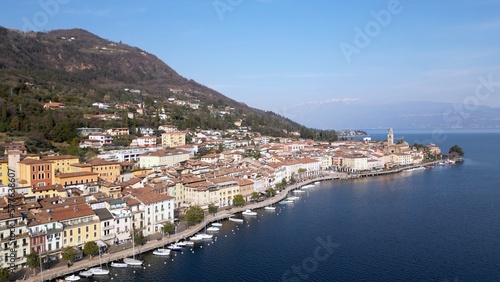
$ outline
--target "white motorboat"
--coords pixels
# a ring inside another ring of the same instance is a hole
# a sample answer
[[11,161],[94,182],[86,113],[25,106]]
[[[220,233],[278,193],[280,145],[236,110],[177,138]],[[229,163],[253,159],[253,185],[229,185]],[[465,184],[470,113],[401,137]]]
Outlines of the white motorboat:
[[173,245],[168,245],[170,246],[166,247],[172,251],[182,251],[182,247],[177,244],[171,244]]
[[276,210],[276,207],[271,206],[267,206],[263,209],[268,210]]
[[175,244],[181,247],[184,247],[188,245],[186,241],[180,241]]
[[194,246],[194,241],[185,241],[186,245],[189,246]]
[[93,275],[105,275],[109,274],[109,270],[101,268],[102,267],[94,267],[87,270],[93,273]]
[[257,212],[253,212],[253,211],[249,209],[247,210],[243,212],[242,211],[242,215],[251,216],[256,216],[257,214]]
[[206,240],[207,239],[212,239],[213,237],[213,235],[211,234],[201,233],[196,234],[201,237],[201,238]]
[[222,223],[217,222],[210,224],[215,227],[221,227],[224,225]]
[[119,268],[123,268],[128,267],[128,264],[123,262],[111,262],[111,267]]
[[81,279],[81,277],[77,275],[73,274],[74,275],[66,276],[65,279],[67,281],[77,281]]
[[219,228],[214,226],[207,228],[207,232],[215,232],[219,231]]
[[134,266],[138,266],[142,265],[143,261],[133,258],[124,258],[123,261],[128,265]]
[[320,183],[321,182],[318,181],[314,182],[314,185],[319,185]]
[[83,277],[87,277],[87,278],[92,276],[93,274],[94,273],[89,270],[85,270],[80,272],[79,271],[79,276]]
[[189,240],[194,242],[195,241],[199,241],[203,240],[203,237],[198,235],[199,234],[192,236]]
[[300,188],[303,189],[307,189],[312,188],[315,186],[313,185],[306,185]]
[[229,221],[231,221],[239,223],[243,223],[243,221],[245,220],[232,217],[229,217]]
[[169,249],[160,248],[153,251],[154,256],[155,255],[160,256],[166,256],[170,255],[171,250]]
[[301,190],[293,190],[293,193],[299,194],[300,193],[304,193],[307,191]]

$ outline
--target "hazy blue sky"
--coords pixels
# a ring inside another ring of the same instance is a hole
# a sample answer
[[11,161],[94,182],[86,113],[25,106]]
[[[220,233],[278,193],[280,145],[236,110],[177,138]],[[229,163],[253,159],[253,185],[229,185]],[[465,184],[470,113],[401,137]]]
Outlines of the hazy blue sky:
[[449,1],[370,0],[356,1],[310,0],[221,0],[135,1],[113,0],[102,1],[74,0],[45,0],[35,1],[17,0],[1,2],[0,25],[21,30],[35,29],[39,31],[72,28],[83,28],[104,38],[138,47],[156,55],[182,75],[213,88],[230,97],[256,107],[283,113],[287,107],[305,103],[327,103],[358,101],[400,101],[411,100],[462,103],[477,103],[500,107],[500,1],[491,0]]

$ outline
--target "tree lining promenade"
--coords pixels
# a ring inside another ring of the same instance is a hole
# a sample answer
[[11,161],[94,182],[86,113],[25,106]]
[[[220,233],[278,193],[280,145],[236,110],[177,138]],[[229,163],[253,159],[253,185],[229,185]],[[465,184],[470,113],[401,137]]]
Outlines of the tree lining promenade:
[[[300,181],[289,185],[274,196],[261,201],[248,203],[242,206],[233,206],[231,209],[221,210],[214,214],[209,214],[205,216],[205,220],[184,230],[170,236],[164,237],[159,233],[151,235],[149,240],[144,244],[135,247],[135,252],[134,254],[131,242],[114,248],[114,252],[103,254],[101,258],[95,255],[92,259],[88,258],[75,262],[69,267],[65,264],[61,263],[51,268],[33,275],[33,271],[25,268],[27,276],[19,278],[16,281],[46,281],[64,277],[73,273],[77,273],[83,270],[100,265],[100,260],[104,264],[150,251],[181,240],[187,239],[195,234],[213,222],[229,218],[248,209],[258,209],[275,204],[283,200],[288,196],[289,192],[314,182],[338,179],[349,179],[363,177],[375,176],[396,173],[412,168],[435,164],[440,161],[435,161],[420,165],[403,167],[398,169],[385,171],[355,174],[350,174],[343,172],[325,172],[321,175]],[[152,238],[159,238],[155,240]]]

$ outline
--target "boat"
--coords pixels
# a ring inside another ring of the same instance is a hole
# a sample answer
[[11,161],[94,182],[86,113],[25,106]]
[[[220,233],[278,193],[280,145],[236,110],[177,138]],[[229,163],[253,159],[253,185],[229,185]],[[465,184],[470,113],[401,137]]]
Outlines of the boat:
[[65,279],[67,281],[77,281],[81,279],[81,277],[77,275],[73,274],[74,275],[66,276]]
[[210,226],[212,227],[207,228],[207,232],[215,232],[219,231],[219,228],[214,226]]
[[[138,266],[142,265],[143,261],[136,259],[135,258],[135,239],[134,235],[135,231],[132,227],[134,226],[131,226],[132,232],[131,231],[132,235],[132,258],[128,257],[123,259],[123,262],[127,264],[128,265],[134,266]],[[132,222],[131,219],[130,222]]]
[[301,189],[307,189],[312,188],[315,186],[313,185],[304,185],[306,186],[302,186]]
[[243,219],[233,218],[235,217],[229,217],[229,221],[240,223],[243,223]]
[[307,191],[301,190],[293,190],[293,193],[299,194],[300,193],[304,193]]
[[203,239],[203,237],[198,235],[199,234],[192,236],[189,240],[193,242],[198,241],[204,240]]
[[128,266],[128,264],[123,262],[111,262],[110,266],[112,267],[119,268],[124,268]]
[[271,206],[267,206],[263,209],[268,210],[274,210],[277,208],[272,206]]
[[221,223],[215,222],[217,223],[214,223],[210,224],[215,227],[221,227],[224,225]]
[[79,271],[79,276],[89,278],[87,277],[91,277],[93,274],[94,273],[89,270],[84,270],[80,272]]
[[194,241],[185,241],[186,246],[194,246]]
[[182,247],[180,246],[176,243],[173,244],[168,246],[167,248],[171,251],[182,251]]
[[104,269],[101,267],[92,267],[94,268],[90,268],[88,271],[92,272],[93,275],[107,275],[109,274],[109,270],[105,269]]
[[169,249],[159,248],[157,249],[152,252],[154,255],[161,256],[166,256],[170,255],[171,250]]
[[242,215],[251,216],[256,216],[257,214],[257,212],[253,212],[253,211],[249,209],[247,210],[243,212],[242,211]]
[[95,267],[88,269],[93,275],[107,275],[109,274],[109,270],[105,269],[102,268],[102,261],[101,250],[99,247],[99,257],[100,265],[99,267]]
[[124,258],[123,260],[127,265],[136,266],[141,266],[143,262],[140,260],[133,258]]
[[203,239],[212,239],[213,237],[213,235],[211,234],[202,233],[198,233],[197,236],[199,236]]
[[184,247],[188,245],[186,241],[180,241],[176,243],[178,246]]
[[[165,248],[165,245],[163,248],[159,248],[153,251],[152,253],[155,255],[161,256],[165,256],[170,255],[170,249]],[[162,241],[164,238],[164,232],[162,235]]]
[[320,183],[321,182],[318,181],[314,182],[314,185],[319,185]]
[[286,198],[286,201],[290,201],[293,202],[301,198],[294,196],[293,196],[291,197]]

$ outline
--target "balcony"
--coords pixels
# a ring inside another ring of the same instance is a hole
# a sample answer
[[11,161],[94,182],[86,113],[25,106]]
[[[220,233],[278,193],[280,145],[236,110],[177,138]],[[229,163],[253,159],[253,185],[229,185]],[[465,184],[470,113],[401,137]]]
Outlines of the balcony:
[[113,225],[109,225],[111,226],[106,226],[102,227],[102,230],[108,230],[113,229],[116,227]]

